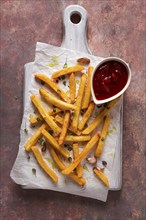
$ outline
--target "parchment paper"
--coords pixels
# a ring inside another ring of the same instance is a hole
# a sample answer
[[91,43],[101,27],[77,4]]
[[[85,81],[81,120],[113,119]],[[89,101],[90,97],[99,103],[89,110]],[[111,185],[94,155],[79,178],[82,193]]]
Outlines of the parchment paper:
[[[39,92],[40,87],[46,87],[35,80],[33,74],[36,73],[42,73],[51,78],[52,73],[58,70],[63,68],[66,62],[68,66],[72,66],[76,64],[76,60],[81,57],[88,57],[91,61],[91,66],[95,66],[103,59],[91,55],[58,47],[53,46],[48,44],[38,42],[36,45],[35,60],[32,68],[27,69],[32,76],[29,85],[28,99],[26,101],[25,109],[23,117],[22,124],[20,130],[20,138],[19,151],[15,162],[10,175],[13,180],[24,188],[33,189],[39,188],[40,189],[48,189],[92,198],[100,200],[105,202],[107,198],[108,192],[108,188],[104,186],[101,182],[93,173],[93,166],[87,163],[86,160],[82,161],[83,168],[83,176],[86,180],[86,184],[83,188],[79,186],[67,177],[62,175],[61,173],[55,165],[48,151],[43,154],[44,159],[48,164],[49,167],[52,168],[59,178],[58,184],[54,184],[50,178],[44,173],[37,163],[32,153],[26,153],[24,147],[26,142],[37,129],[37,127],[34,128],[30,127],[29,119],[30,115],[35,115],[34,111],[34,107],[31,102],[29,98],[31,94],[35,94],[41,99]],[[120,122],[119,124],[120,116],[121,100],[119,100],[115,107],[111,110],[109,114],[111,118],[110,126],[101,157],[97,162],[97,167],[104,168],[104,172],[108,178],[110,184],[112,184],[113,178],[112,170],[114,161],[118,138],[118,134],[120,127]],[[62,84],[64,80],[59,80],[58,84],[69,96],[68,77],[66,75],[65,82],[66,80],[66,85]],[[96,116],[102,109],[102,105],[100,108],[96,107],[93,114],[88,123],[89,124]],[[78,90],[80,77],[78,73],[76,76],[76,85]],[[49,110],[49,106],[43,102],[44,107]],[[79,146],[81,151],[86,144],[83,144]],[[102,161],[106,161],[107,165],[108,166],[104,167]],[[97,129],[97,131],[101,130],[102,124]],[[93,152],[89,152],[89,156],[93,156]],[[32,172],[35,168],[36,173]],[[87,69],[85,68],[84,72],[86,73]]]

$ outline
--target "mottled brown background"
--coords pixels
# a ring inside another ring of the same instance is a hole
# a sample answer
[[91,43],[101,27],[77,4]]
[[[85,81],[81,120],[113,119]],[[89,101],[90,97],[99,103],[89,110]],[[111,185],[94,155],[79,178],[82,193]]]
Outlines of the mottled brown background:
[[[145,115],[144,102],[145,90],[144,75],[146,70],[145,65],[145,37],[146,33],[145,24],[145,19],[146,1],[144,0],[78,0],[1,0],[1,103],[1,153],[0,157],[1,169],[1,210],[0,214],[2,220],[88,220],[145,220],[145,173],[145,133]],[[110,192],[107,203],[103,203],[95,200],[61,193],[39,190],[24,190],[14,184],[10,178],[10,171],[17,155],[19,140],[19,132],[22,116],[23,69],[24,64],[33,60],[35,47],[37,41],[47,42],[54,45],[60,46],[62,39],[62,12],[66,6],[72,4],[77,4],[81,5],[87,9],[89,15],[88,20],[88,32],[87,37],[89,46],[93,54],[105,57],[111,55],[118,56],[124,59],[130,64],[132,71],[132,82],[124,98],[123,159],[123,186],[121,191],[117,192]]]

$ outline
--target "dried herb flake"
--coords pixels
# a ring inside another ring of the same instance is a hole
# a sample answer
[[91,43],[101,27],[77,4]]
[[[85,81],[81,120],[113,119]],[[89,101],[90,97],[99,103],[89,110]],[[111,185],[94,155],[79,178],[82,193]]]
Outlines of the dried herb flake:
[[28,129],[26,127],[26,122],[25,125],[24,132],[27,133],[28,133]]
[[101,141],[104,142],[105,138],[103,137],[102,136]]
[[83,166],[83,169],[89,172],[89,170],[86,164]]
[[74,133],[72,131],[68,131],[68,135],[73,135]]
[[46,141],[45,143],[44,141],[43,146],[41,149],[42,152],[45,152],[47,148]]
[[68,66],[67,62],[67,58],[66,56],[66,60],[63,66],[63,68],[67,68]]
[[41,145],[43,145],[45,141],[43,137],[41,137],[38,139],[38,143]]
[[51,158],[45,158],[49,163],[53,163],[52,162]]
[[41,85],[44,85],[45,83],[45,82],[41,80]]
[[68,160],[71,164],[72,161],[72,158],[70,157],[69,156]]
[[48,131],[50,135],[53,135],[53,130],[50,130]]
[[42,122],[42,121],[38,116],[37,121],[38,122]]
[[61,78],[61,80],[65,80],[65,75],[62,75]]
[[25,133],[28,133],[28,129],[26,128],[24,128]]
[[66,81],[63,81],[64,86],[66,86]]
[[35,176],[36,174],[36,169],[34,168],[32,168],[32,172]]
[[56,113],[56,107],[53,107],[53,112]]

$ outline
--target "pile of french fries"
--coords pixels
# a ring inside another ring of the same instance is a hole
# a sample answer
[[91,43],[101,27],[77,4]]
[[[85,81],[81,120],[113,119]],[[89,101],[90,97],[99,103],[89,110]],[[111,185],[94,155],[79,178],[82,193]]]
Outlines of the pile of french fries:
[[[91,99],[90,79],[93,71],[93,67],[89,65],[88,66],[87,74],[83,73],[84,67],[83,65],[76,65],[74,66],[65,68],[53,73],[52,77],[50,78],[43,74],[35,74],[35,79],[46,84],[57,96],[51,94],[48,89],[40,87],[39,92],[42,99],[41,99],[36,95],[32,95],[30,98],[38,112],[36,117],[31,116],[30,121],[31,125],[39,126],[37,130],[26,143],[24,147],[27,152],[32,151],[39,165],[56,184],[59,181],[56,173],[49,167],[42,154],[40,145],[38,147],[38,140],[43,137],[45,139],[45,143],[50,154],[55,163],[58,167],[63,175],[66,175],[81,186],[85,186],[86,182],[83,171],[82,162],[87,156],[90,151],[94,149],[94,156],[96,160],[100,157],[108,131],[110,120],[108,113],[119,99],[116,99],[106,105],[91,123],[87,126],[88,121],[94,111],[95,105]],[[70,95],[69,96],[60,88],[55,80],[68,74],[69,80]],[[97,167],[94,162],[93,173],[102,181],[105,186],[109,187],[109,182],[103,171]],[[80,73],[80,82],[78,91],[76,93],[76,83],[75,78],[76,73]],[[72,144],[72,152],[73,158],[70,157],[70,151],[65,148],[65,142],[68,142]],[[95,130],[102,121],[104,121],[101,133],[95,133]],[[52,108],[48,112],[42,103],[44,102],[52,105]],[[86,142],[85,146],[80,153],[79,146],[79,142]],[[71,158],[70,164],[63,161],[68,161]]]

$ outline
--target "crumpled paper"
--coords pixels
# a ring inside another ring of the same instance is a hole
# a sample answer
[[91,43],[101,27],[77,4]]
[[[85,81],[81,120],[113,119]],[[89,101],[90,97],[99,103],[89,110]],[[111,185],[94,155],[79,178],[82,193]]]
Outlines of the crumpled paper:
[[[91,60],[91,65],[95,67],[102,59],[91,55],[58,47],[53,46],[48,44],[38,42],[36,46],[35,59],[33,66],[26,67],[27,75],[29,71],[30,77],[30,81],[24,83],[29,83],[28,99],[25,100],[25,108],[22,122],[20,130],[20,138],[19,151],[15,162],[10,175],[13,180],[24,188],[30,189],[46,189],[68,193],[96,199],[106,202],[108,193],[108,188],[104,186],[102,182],[93,174],[93,169],[92,165],[88,164],[86,160],[82,161],[83,169],[83,175],[86,180],[86,184],[83,188],[79,186],[66,176],[62,175],[61,173],[55,165],[48,151],[43,153],[44,159],[48,165],[48,166],[52,168],[59,178],[58,184],[54,184],[50,178],[44,173],[37,163],[34,157],[30,151],[29,155],[25,151],[24,146],[27,141],[33,134],[37,129],[37,127],[31,128],[29,121],[30,114],[35,116],[34,107],[29,99],[30,95],[35,94],[40,98],[39,92],[40,84],[34,78],[33,73],[42,73],[51,78],[52,73],[64,67],[64,65],[72,66],[76,64],[76,60],[81,57],[87,57]],[[105,143],[103,151],[101,157],[97,162],[97,167],[103,168],[102,161],[106,161],[107,165],[104,169],[104,174],[108,177],[110,185],[113,185],[114,179],[113,171],[113,166],[118,141],[119,137],[120,123],[120,112],[122,100],[120,99],[116,105],[110,112],[111,121],[108,134]],[[65,77],[66,86],[61,79],[58,84],[69,96],[68,76]],[[96,107],[92,116],[88,124],[95,118],[97,114],[101,111],[102,107]],[[76,78],[76,85],[78,90],[79,84],[79,79],[80,77],[77,73]],[[47,104],[43,103],[46,109],[50,109]],[[93,156],[93,152],[89,152],[89,156]],[[97,129],[97,131],[101,130],[101,125]],[[82,150],[84,145],[80,146],[80,151]],[[86,74],[86,67],[84,71]],[[34,169],[36,172],[32,172]],[[45,85],[41,85],[42,87]]]

